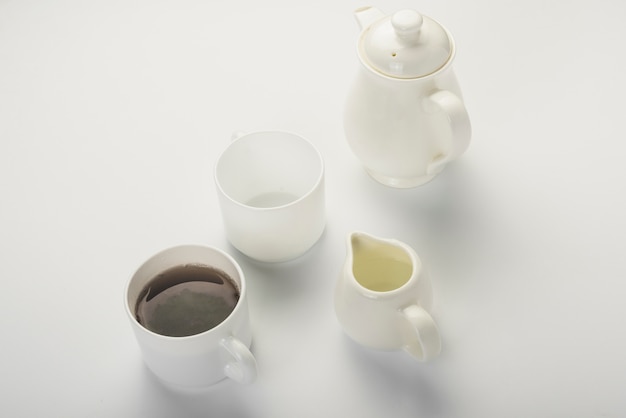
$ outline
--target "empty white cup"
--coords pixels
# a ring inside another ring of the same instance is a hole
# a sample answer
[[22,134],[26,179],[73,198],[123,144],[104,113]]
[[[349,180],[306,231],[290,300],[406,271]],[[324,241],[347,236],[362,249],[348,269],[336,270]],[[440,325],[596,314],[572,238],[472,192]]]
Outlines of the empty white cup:
[[307,140],[295,134],[278,131],[267,131],[244,134],[234,133],[232,141],[218,159],[215,169],[215,179],[222,217],[227,237],[233,246],[251,258],[266,262],[279,262],[294,259],[307,251],[318,241],[325,227],[324,166],[320,152]]

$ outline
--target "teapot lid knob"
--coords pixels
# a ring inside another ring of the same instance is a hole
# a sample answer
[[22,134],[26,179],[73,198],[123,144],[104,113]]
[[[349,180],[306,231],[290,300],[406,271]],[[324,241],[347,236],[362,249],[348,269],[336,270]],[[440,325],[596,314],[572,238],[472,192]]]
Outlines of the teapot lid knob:
[[409,41],[417,41],[421,27],[422,27],[424,20],[421,14],[413,10],[402,10],[393,14],[391,18],[391,23],[397,36],[401,39]]

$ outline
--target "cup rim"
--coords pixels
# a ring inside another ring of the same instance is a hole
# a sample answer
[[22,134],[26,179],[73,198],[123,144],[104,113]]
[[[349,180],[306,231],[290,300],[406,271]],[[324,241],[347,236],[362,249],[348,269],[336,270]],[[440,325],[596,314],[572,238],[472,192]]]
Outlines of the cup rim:
[[[325,165],[324,160],[321,153],[315,145],[309,140],[303,136],[286,130],[261,130],[246,133],[234,139],[225,147],[217,158],[214,167],[214,181],[219,191],[221,196],[223,196],[236,205],[249,210],[264,212],[290,207],[296,205],[310,196],[317,190],[324,181]],[[248,205],[234,198],[224,190],[218,176],[218,168],[223,157],[229,149],[232,144],[245,138],[253,135],[264,134],[278,134],[276,133],[289,135],[297,138],[307,144],[314,152],[317,157],[320,164],[320,168],[316,179],[314,183],[307,192],[290,202],[280,205],[268,207],[260,207]]]
[[[123,293],[125,309],[128,317],[136,327],[146,333],[155,337],[171,341],[179,341],[196,339],[211,333],[216,333],[218,329],[223,328],[237,312],[241,310],[244,303],[247,291],[246,281],[243,271],[240,266],[232,256],[225,251],[217,247],[209,245],[196,243],[190,244],[181,244],[168,247],[161,250],[153,254],[143,261],[132,273],[126,283]],[[235,282],[239,288],[240,295],[235,306],[226,318],[214,327],[199,333],[185,336],[170,336],[157,333],[147,328],[138,321],[130,305],[128,296],[131,284],[139,271],[150,262],[166,253],[184,248],[200,248],[213,251],[219,253],[234,266],[240,278],[239,282]]]

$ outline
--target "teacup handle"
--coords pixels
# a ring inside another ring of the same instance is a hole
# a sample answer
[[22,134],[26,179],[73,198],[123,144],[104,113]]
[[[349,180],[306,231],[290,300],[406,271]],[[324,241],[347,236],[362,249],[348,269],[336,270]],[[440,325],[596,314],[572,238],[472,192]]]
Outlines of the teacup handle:
[[226,376],[241,384],[248,384],[253,382],[257,376],[257,371],[256,360],[248,348],[238,339],[232,336],[230,336],[221,340],[220,344],[227,352],[229,360],[224,367],[224,372]]
[[405,337],[405,341],[404,350],[420,361],[427,361],[438,356],[441,350],[441,341],[438,329],[434,321],[428,312],[418,305],[411,305],[401,310],[402,316],[407,320],[408,325]]
[[442,170],[445,165],[465,152],[469,145],[471,137],[471,125],[468,113],[463,102],[458,96],[447,90],[438,90],[425,98],[427,108],[443,111],[447,115],[452,135],[452,150],[446,155],[440,155],[435,157],[430,163],[426,170],[428,174],[436,174]]

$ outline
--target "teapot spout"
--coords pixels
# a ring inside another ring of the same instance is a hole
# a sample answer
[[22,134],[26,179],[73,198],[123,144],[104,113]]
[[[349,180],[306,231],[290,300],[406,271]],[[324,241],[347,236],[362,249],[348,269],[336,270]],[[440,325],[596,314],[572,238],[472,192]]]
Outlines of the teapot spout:
[[353,12],[361,30],[363,30],[370,26],[373,23],[385,17],[384,13],[378,9],[370,6],[367,6],[358,8]]

